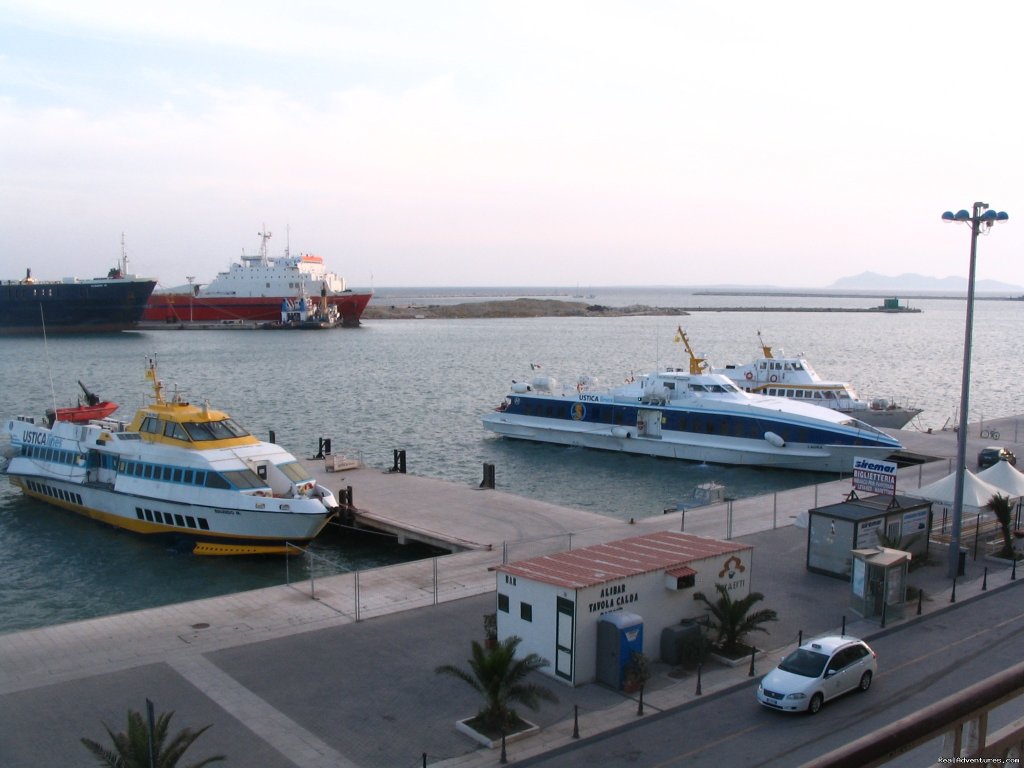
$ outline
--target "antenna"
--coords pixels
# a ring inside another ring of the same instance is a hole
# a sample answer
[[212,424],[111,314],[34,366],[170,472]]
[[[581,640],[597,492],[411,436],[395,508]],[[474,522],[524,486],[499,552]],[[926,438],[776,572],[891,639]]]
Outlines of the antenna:
[[56,400],[52,376],[52,371],[49,360],[47,336],[46,332],[44,311],[42,303],[39,304],[41,318],[44,343],[44,355],[47,365],[47,370],[51,392],[51,396],[53,404],[54,414],[56,414],[57,408]]

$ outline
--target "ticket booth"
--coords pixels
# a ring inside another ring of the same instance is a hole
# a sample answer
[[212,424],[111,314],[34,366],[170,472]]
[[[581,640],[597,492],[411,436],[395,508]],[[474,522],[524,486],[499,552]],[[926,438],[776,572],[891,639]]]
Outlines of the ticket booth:
[[897,619],[903,617],[908,567],[912,557],[909,552],[878,546],[871,548],[853,550],[852,587],[850,606],[854,612],[866,619]]
[[929,534],[932,518],[932,502],[901,495],[877,495],[861,498],[852,492],[845,501],[811,509],[808,514],[807,569],[812,572],[847,580],[851,578],[854,561],[852,551],[858,549],[871,550],[878,546],[895,548],[920,557],[927,557],[929,549]]

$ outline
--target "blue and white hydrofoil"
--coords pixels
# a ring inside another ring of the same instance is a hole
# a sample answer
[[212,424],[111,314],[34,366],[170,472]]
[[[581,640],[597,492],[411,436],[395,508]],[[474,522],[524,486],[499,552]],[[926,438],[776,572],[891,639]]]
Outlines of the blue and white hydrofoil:
[[[511,392],[497,409],[483,418],[484,427],[505,437],[695,461],[827,472],[851,472],[855,457],[885,458],[902,448],[898,440],[865,423],[829,409],[786,399],[744,393],[725,376],[707,373],[705,361],[691,354],[690,370],[667,369],[643,375],[619,387],[596,387],[585,376],[574,386],[560,386],[550,377],[535,376],[530,383],[513,383]],[[686,341],[681,329],[677,338]]]

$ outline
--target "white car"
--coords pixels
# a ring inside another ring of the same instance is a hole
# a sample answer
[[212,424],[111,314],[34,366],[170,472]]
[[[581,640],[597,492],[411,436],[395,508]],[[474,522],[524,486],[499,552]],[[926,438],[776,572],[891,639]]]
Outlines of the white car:
[[852,690],[868,691],[877,670],[877,655],[864,641],[848,636],[824,636],[807,642],[783,659],[781,663],[761,680],[757,690],[757,701],[768,708],[785,711],[805,711],[811,714],[817,713],[826,701]]

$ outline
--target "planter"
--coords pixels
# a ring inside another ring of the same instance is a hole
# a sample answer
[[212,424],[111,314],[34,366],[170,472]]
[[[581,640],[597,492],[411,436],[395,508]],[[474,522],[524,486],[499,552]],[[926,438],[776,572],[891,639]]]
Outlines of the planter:
[[[750,663],[751,654],[749,650],[744,655],[734,658],[727,656],[716,650],[712,650],[708,652],[708,658],[723,665],[734,668],[746,665]],[[764,651],[755,649],[754,652],[755,659],[762,658],[766,655]]]
[[[469,723],[476,718],[468,718],[456,722],[456,730],[468,736],[484,746],[490,748],[500,747],[501,743],[501,738],[493,739],[486,735],[475,730]],[[511,734],[506,734],[505,739],[506,744],[523,739],[534,734],[540,730],[539,726],[524,720],[526,727]]]

